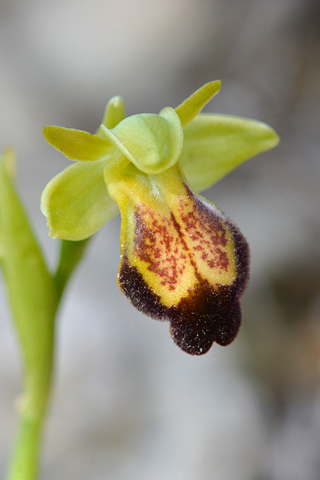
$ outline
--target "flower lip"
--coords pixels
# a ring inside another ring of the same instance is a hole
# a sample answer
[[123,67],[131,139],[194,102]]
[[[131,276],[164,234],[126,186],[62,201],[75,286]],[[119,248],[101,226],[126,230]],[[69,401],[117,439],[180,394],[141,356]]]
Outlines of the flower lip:
[[191,355],[201,355],[207,352],[215,342],[223,346],[229,345],[237,336],[241,323],[240,299],[248,281],[249,271],[249,251],[247,243],[239,231],[232,225],[235,241],[235,247],[238,257],[238,277],[232,286],[221,285],[218,289],[212,287],[208,281],[198,277],[199,282],[194,290],[186,297],[182,298],[178,305],[167,308],[163,305],[160,298],[146,282],[136,268],[130,264],[127,256],[123,257],[117,280],[122,290],[137,309],[155,319],[170,321],[170,332],[173,339],[180,348]]
[[114,187],[122,215],[121,248],[121,258],[118,276],[119,286],[136,308],[155,319],[170,320],[170,330],[173,340],[185,351],[193,355],[200,355],[206,352],[214,341],[225,346],[235,338],[241,323],[241,313],[239,301],[248,279],[248,245],[241,233],[215,206],[192,192],[177,171],[176,166],[160,175],[150,179],[149,191],[144,183],[139,185],[139,179],[127,178]]

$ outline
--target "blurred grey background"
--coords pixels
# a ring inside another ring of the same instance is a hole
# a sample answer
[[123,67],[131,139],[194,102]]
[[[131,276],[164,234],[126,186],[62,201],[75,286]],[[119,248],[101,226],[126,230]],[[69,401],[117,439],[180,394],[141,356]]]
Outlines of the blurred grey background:
[[[205,110],[258,119],[272,125],[282,138],[279,147],[250,161],[205,193],[239,225],[251,244],[252,262],[251,282],[243,300],[244,324],[235,342],[226,348],[214,345],[208,354],[196,359],[180,351],[170,340],[167,324],[152,320],[135,311],[117,288],[116,277],[119,258],[119,217],[104,227],[93,239],[86,258],[70,285],[59,319],[55,386],[46,433],[41,479],[46,480],[136,480],[320,480],[320,273],[319,269],[320,211],[319,207],[320,151],[320,6],[317,0],[117,0],[80,0],[38,1],[0,0],[0,146],[12,145],[16,150],[18,162],[18,186],[50,264],[55,265],[58,243],[48,238],[46,222],[39,210],[40,193],[49,180],[70,163],[45,143],[41,129],[50,123],[95,132],[109,98],[117,93],[124,97],[128,114],[159,111],[163,106],[177,106],[185,97],[208,80],[222,79],[222,90]],[[15,428],[14,401],[22,387],[19,356],[2,286],[0,290],[0,479],[4,476]]]

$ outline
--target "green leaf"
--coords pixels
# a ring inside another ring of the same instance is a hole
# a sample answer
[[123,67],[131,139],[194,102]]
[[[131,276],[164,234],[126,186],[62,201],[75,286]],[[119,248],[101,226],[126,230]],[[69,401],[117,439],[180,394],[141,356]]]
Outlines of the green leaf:
[[257,154],[275,147],[279,142],[279,138],[273,129],[262,122],[224,115],[200,115],[184,128],[184,144],[180,159],[183,170],[192,188],[198,191],[203,190],[211,186],[245,161]]
[[184,127],[196,117],[204,106],[219,92],[222,83],[218,80],[207,83],[196,91],[181,104],[175,109],[175,110],[179,117],[182,125]]
[[13,149],[9,147],[8,147],[4,149],[4,154],[3,152],[2,160],[4,164],[5,170],[9,178],[13,181],[15,180],[16,176],[16,160],[15,153]]
[[0,161],[0,208],[1,230],[3,254],[2,263],[4,275],[16,330],[19,338],[26,378],[24,405],[24,411],[31,417],[39,418],[45,408],[51,377],[53,344],[54,336],[54,320],[57,304],[56,292],[54,284],[36,240],[26,214],[13,185],[8,175],[3,161]]
[[112,145],[109,141],[96,135],[93,135],[84,131],[56,126],[48,126],[43,129],[43,133],[45,138],[49,144],[58,150],[71,160],[84,161],[94,161],[104,159],[110,152]]
[[150,114],[140,114],[127,117],[111,131],[101,124],[101,129],[104,133],[110,142],[114,144],[126,158],[132,162],[139,170],[147,174],[157,174],[166,170],[175,164],[178,160],[181,152],[183,136],[181,124],[178,116],[172,108],[168,107],[160,111],[160,115]]
[[103,171],[107,162],[104,160],[97,162],[80,162],[70,166],[51,180],[44,190],[41,200],[41,210],[47,218],[51,237],[56,237],[68,240],[81,240],[90,236],[119,212],[117,204],[109,197],[103,176]]
[[[15,180],[16,170],[16,162],[15,153],[13,149],[9,147],[8,147],[4,149],[3,155],[0,155],[0,162],[3,166],[4,170],[6,174],[11,180]],[[0,210],[0,261],[1,263],[4,251],[2,236],[1,217],[1,208]]]

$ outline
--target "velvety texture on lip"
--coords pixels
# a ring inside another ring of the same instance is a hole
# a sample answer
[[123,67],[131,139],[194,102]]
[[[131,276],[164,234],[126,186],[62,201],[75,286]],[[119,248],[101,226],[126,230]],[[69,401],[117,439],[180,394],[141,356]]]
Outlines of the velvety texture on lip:
[[[237,334],[241,324],[240,298],[248,279],[249,261],[249,252],[247,242],[237,228],[213,205],[202,198],[197,196],[184,183],[185,195],[175,200],[176,209],[171,211],[170,216],[163,216],[149,206],[140,204],[135,207],[133,247],[131,251],[125,249],[122,255],[118,277],[119,286],[136,308],[155,319],[170,321],[170,332],[177,345],[189,354],[198,355],[206,353],[214,342],[225,346],[233,341]],[[187,269],[192,271],[192,281],[189,274],[184,281],[183,276]],[[180,281],[184,283],[189,281],[189,287],[185,290],[179,285]],[[176,288],[180,293],[178,299],[175,295]],[[136,266],[142,262],[144,270]],[[133,259],[139,258],[135,266]],[[157,278],[158,282],[149,281]]]

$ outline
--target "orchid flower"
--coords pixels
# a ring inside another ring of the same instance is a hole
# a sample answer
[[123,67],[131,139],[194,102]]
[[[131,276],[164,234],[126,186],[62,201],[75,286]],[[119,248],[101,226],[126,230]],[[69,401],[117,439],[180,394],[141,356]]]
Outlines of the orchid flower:
[[224,346],[230,344],[237,334],[241,323],[240,299],[247,283],[249,271],[249,254],[247,242],[237,227],[212,203],[194,192],[206,189],[250,157],[274,147],[278,142],[277,134],[267,125],[256,121],[222,115],[199,114],[202,108],[220,90],[220,81],[205,84],[175,109],[166,106],[158,115],[146,113],[125,117],[123,100],[119,97],[112,98],[107,107],[102,123],[94,136],[83,131],[54,126],[44,128],[44,135],[47,141],[75,163],[51,180],[43,192],[41,207],[47,218],[51,236],[74,241],[88,238],[120,211],[122,219],[120,241],[121,256],[118,277],[118,285],[135,307],[152,318],[170,321],[170,331],[173,339],[181,349],[192,355],[199,355],[208,351],[214,342]]

